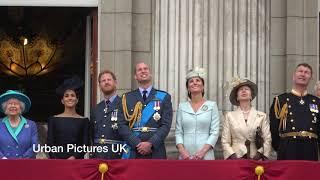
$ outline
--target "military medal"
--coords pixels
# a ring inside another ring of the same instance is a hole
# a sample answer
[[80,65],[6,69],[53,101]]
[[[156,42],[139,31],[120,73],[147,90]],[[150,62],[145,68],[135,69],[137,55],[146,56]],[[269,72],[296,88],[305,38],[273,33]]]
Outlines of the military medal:
[[304,103],[306,102],[302,99],[298,102],[302,105],[306,104]]
[[317,123],[317,117],[314,117],[314,120],[313,118],[312,123]]
[[316,104],[309,104],[309,108],[311,112],[318,113],[319,112],[318,107]]
[[112,112],[111,117],[111,121],[114,122],[112,121],[117,121],[117,115],[118,111],[116,110]]
[[208,110],[208,106],[207,105],[203,105],[205,106],[202,106],[201,110],[203,111],[207,111]]
[[154,108],[152,108],[156,111],[159,111],[160,109],[160,102],[161,101],[157,100],[155,101],[154,102]]
[[111,127],[113,130],[117,130],[118,128],[118,127],[117,123],[115,123],[111,125]]
[[156,122],[157,121],[161,119],[161,115],[157,112],[155,114],[154,112],[153,118]]

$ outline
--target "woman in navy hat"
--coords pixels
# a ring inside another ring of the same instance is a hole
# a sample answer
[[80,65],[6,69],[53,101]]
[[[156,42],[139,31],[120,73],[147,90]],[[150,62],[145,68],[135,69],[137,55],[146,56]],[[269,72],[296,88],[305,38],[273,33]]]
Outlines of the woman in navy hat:
[[31,106],[31,102],[29,98],[24,94],[20,92],[12,90],[8,90],[8,91],[0,96],[1,111],[6,115],[0,122],[0,133],[1,131],[0,140],[0,158],[3,159],[29,158],[35,158],[35,154],[33,150],[34,146],[38,145],[38,136],[36,124],[33,121],[29,120],[22,116],[23,113],[28,112]]
[[76,147],[86,147],[89,143],[89,119],[84,117],[80,115],[76,112],[76,106],[79,100],[78,90],[79,90],[83,83],[77,76],[72,77],[72,78],[65,80],[63,84],[56,89],[57,93],[61,96],[61,102],[64,106],[64,112],[49,118],[48,121],[48,129],[47,144],[50,146],[62,147],[63,151],[53,153],[49,153],[50,158],[57,159],[83,159],[86,149],[82,148],[80,150]]

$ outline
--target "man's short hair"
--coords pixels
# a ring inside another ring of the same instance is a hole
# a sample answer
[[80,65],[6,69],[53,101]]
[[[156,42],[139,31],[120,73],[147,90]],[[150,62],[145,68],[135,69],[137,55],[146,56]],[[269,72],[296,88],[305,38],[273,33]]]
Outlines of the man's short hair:
[[98,82],[100,83],[101,76],[105,74],[110,74],[112,76],[113,80],[117,80],[115,75],[112,71],[108,70],[103,70],[103,71],[99,73],[98,78]]
[[309,64],[305,63],[301,63],[297,65],[296,68],[296,69],[301,66],[305,67],[309,69],[310,69],[312,75],[313,71],[312,68]]
[[137,62],[134,67],[134,72],[136,75],[137,70],[136,66],[139,64],[143,63],[143,64],[147,65],[151,73],[150,64],[142,61],[139,62]]

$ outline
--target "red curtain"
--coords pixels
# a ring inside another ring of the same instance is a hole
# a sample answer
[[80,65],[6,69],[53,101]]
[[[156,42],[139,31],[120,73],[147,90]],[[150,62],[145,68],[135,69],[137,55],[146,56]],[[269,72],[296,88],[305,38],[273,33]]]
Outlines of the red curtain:
[[257,161],[236,160],[196,161],[162,160],[112,160],[108,161],[102,160],[0,160],[0,179],[7,180],[101,180],[101,174],[99,171],[99,164],[106,163],[108,167],[108,171],[104,174],[104,180],[142,180],[146,179],[155,180],[161,180],[172,179],[177,180],[181,179],[188,180],[247,180],[257,180],[257,176],[255,173],[255,169],[259,164],[264,168],[264,172],[261,177],[261,180],[316,180],[320,179],[320,163],[316,162],[302,161],[267,161],[263,162]]

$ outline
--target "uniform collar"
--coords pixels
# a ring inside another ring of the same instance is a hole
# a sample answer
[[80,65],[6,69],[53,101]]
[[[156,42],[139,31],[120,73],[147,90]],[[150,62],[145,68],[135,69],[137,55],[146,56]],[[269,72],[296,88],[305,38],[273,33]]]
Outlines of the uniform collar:
[[113,101],[114,101],[117,95],[117,94],[112,95],[114,96],[109,97],[109,99],[105,99],[105,102],[109,100],[111,104]]
[[17,143],[19,143],[17,137],[18,135],[21,131],[23,127],[29,128],[28,127],[30,126],[25,126],[23,125],[27,124],[27,120],[22,116],[20,116],[20,120],[19,125],[18,125],[16,130],[14,131],[10,124],[8,116],[4,118],[3,121],[5,124],[7,129],[12,137],[13,138],[14,138]]
[[150,86],[146,89],[142,88],[143,87],[139,87],[139,91],[141,95],[142,97],[143,95],[143,91],[145,91],[146,90],[147,92],[146,96],[148,97],[152,88],[152,86]]
[[300,93],[297,91],[293,89],[291,91],[292,95],[293,94],[300,97],[301,96],[306,96],[308,93],[306,89],[303,93]]

